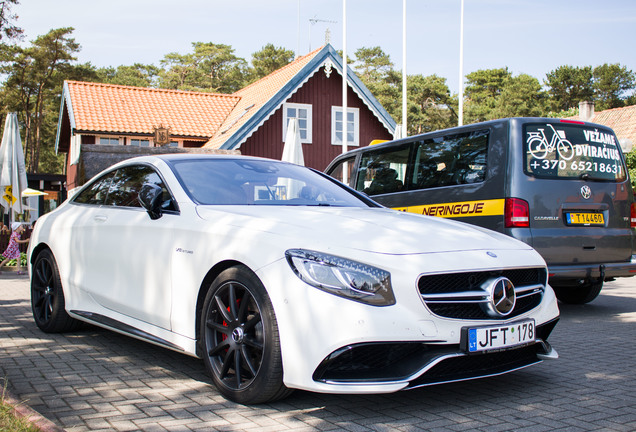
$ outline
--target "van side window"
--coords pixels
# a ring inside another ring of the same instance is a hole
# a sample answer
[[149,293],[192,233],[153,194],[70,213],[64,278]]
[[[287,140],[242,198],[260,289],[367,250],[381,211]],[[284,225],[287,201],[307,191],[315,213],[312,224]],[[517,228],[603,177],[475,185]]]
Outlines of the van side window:
[[370,151],[363,154],[361,160],[356,183],[356,189],[370,195],[375,195],[403,191],[407,172],[409,156],[411,144],[407,144],[401,146],[375,150]]
[[[332,177],[348,185],[351,178],[352,178],[353,172],[355,165],[355,157],[351,157],[340,161],[334,166],[328,174]],[[343,176],[346,171],[347,175]]]
[[484,181],[487,167],[487,156],[489,132],[485,130],[446,136],[442,136],[422,141],[417,143],[412,182],[409,186],[409,190],[475,183]]

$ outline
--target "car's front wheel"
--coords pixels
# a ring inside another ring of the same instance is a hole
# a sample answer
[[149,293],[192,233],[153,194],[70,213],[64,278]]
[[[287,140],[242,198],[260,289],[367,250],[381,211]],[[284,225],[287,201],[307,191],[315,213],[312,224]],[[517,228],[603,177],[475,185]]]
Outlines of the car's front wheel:
[[35,322],[40,329],[47,333],[53,333],[69,331],[73,330],[79,327],[80,322],[74,319],[68,315],[65,309],[65,300],[60,276],[56,261],[50,250],[46,249],[38,254],[32,266],[31,285],[31,296],[32,310]]
[[269,296],[257,276],[244,266],[237,266],[225,270],[214,280],[206,296],[201,316],[201,333],[203,348],[203,356],[206,367],[219,391],[228,399],[244,404],[264,403],[285,397],[290,392],[283,384],[283,372],[279,336],[275,314]]

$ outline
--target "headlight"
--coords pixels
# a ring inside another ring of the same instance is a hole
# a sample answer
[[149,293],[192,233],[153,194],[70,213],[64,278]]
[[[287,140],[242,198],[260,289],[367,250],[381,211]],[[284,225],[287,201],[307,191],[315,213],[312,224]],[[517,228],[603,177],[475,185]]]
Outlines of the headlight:
[[392,291],[389,272],[372,266],[343,258],[313,251],[295,249],[286,251],[286,257],[289,264],[299,278],[312,286],[335,295],[376,306],[385,306],[395,304],[395,298]]

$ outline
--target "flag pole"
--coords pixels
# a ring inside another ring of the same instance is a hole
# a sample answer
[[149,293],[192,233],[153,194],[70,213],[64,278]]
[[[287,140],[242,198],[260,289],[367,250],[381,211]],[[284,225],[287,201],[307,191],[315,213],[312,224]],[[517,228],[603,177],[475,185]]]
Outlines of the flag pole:
[[407,83],[406,60],[406,0],[403,0],[403,17],[402,52],[403,65],[402,68],[403,70],[402,75],[402,134],[401,138],[404,138],[408,136],[407,127]]
[[461,0],[460,21],[460,50],[459,57],[460,55],[459,64],[459,93],[458,100],[459,104],[458,109],[458,126],[463,126],[463,110],[464,88],[463,65],[464,38],[464,0]]

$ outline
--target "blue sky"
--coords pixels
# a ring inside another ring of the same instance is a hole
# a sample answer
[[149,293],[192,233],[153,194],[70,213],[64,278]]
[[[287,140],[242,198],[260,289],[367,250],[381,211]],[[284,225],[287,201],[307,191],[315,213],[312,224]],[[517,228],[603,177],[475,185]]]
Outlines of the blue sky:
[[[188,53],[192,42],[211,42],[232,45],[236,55],[249,61],[252,54],[269,42],[304,54],[324,43],[325,29],[330,28],[332,46],[342,50],[342,0],[110,0],[103,2],[84,0],[21,0],[21,4],[13,9],[19,16],[17,24],[25,30],[27,41],[58,27],[75,27],[74,37],[83,46],[77,60],[100,66],[130,65],[136,62],[156,65],[169,52]],[[465,0],[464,72],[508,66],[514,74],[526,73],[543,81],[545,74],[561,65],[579,66],[618,63],[636,72],[636,0]],[[407,0],[407,70],[409,74],[437,75],[446,78],[452,93],[458,93],[459,59],[460,0]],[[402,69],[402,0],[347,0],[347,47],[350,54],[360,47],[379,46],[389,54],[397,69]],[[311,25],[310,19],[333,21],[337,23],[317,22]]]

